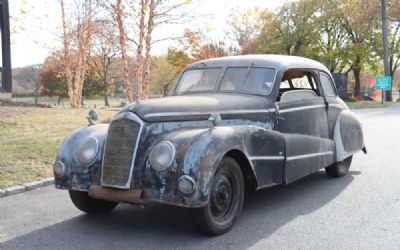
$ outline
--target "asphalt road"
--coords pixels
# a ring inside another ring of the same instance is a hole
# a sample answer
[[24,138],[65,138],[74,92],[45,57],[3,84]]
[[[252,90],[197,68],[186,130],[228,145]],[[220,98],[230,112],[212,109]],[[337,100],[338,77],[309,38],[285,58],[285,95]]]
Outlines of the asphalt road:
[[251,193],[246,196],[244,210],[240,219],[232,231],[220,237],[207,237],[199,234],[193,229],[186,211],[182,209],[164,206],[154,206],[143,208],[127,205],[119,205],[110,215],[87,216],[75,209],[69,200],[67,192],[48,187],[0,199],[0,249],[118,249],[122,248],[141,249],[307,249],[400,249],[400,106],[382,109],[356,111],[364,126],[368,155],[358,153],[353,159],[351,170],[347,176],[337,179],[328,178],[323,171],[314,174],[292,184]]

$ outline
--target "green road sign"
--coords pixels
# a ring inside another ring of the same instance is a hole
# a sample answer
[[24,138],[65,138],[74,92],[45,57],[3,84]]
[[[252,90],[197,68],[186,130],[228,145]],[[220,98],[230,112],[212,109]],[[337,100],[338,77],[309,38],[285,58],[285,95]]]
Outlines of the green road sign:
[[391,90],[391,77],[377,77],[376,80],[376,85],[375,89],[384,91]]

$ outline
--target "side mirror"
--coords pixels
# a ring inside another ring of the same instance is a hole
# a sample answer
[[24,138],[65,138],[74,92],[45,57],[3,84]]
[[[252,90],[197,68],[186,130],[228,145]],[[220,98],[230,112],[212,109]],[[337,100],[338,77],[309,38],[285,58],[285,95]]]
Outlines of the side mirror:
[[88,126],[95,125],[96,123],[97,122],[94,122],[98,120],[98,116],[96,112],[94,110],[90,110],[87,117],[88,123],[89,123]]

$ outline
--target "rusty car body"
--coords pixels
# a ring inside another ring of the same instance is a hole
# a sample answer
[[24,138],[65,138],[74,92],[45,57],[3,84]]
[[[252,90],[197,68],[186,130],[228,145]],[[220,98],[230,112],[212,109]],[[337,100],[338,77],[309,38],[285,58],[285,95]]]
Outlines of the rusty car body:
[[220,234],[229,230],[236,220],[242,208],[245,185],[255,190],[282,184],[289,184],[324,167],[328,175],[338,177],[347,174],[353,153],[365,150],[361,124],[337,94],[333,80],[327,68],[318,62],[306,58],[275,55],[248,55],[205,60],[191,64],[182,72],[169,97],[134,103],[124,108],[108,123],[79,128],[70,134],[60,146],[54,166],[56,188],[70,190],[71,199],[77,207],[88,213],[109,211],[119,202],[142,204],[154,202],[189,208],[196,222],[209,233]]

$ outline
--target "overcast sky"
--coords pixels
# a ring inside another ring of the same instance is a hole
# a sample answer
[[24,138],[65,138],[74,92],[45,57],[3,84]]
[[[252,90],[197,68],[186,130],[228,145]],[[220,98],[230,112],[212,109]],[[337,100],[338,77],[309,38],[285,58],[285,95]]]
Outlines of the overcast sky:
[[[38,1],[28,0],[9,0],[11,20],[11,30],[17,29],[11,36],[11,49],[12,65],[14,68],[33,64],[42,63],[45,58],[55,47],[59,46],[59,42],[57,39],[57,34],[60,30],[60,9],[57,0],[42,0]],[[201,19],[196,22],[196,27],[188,27],[194,29],[204,24],[204,28],[212,27],[214,31],[210,35],[214,37],[218,40],[223,35],[223,31],[226,26],[225,21],[229,14],[231,8],[236,6],[243,10],[256,7],[265,8],[272,10],[278,7],[286,1],[284,0],[202,0],[198,5],[197,12],[210,14],[214,17]],[[165,53],[168,47],[174,44],[171,42],[155,44],[152,50],[152,54],[160,54]],[[175,27],[171,30],[166,29],[158,30],[156,36],[162,37],[166,33],[174,33],[181,36],[184,26]],[[20,12],[21,8],[31,10],[24,14]]]

